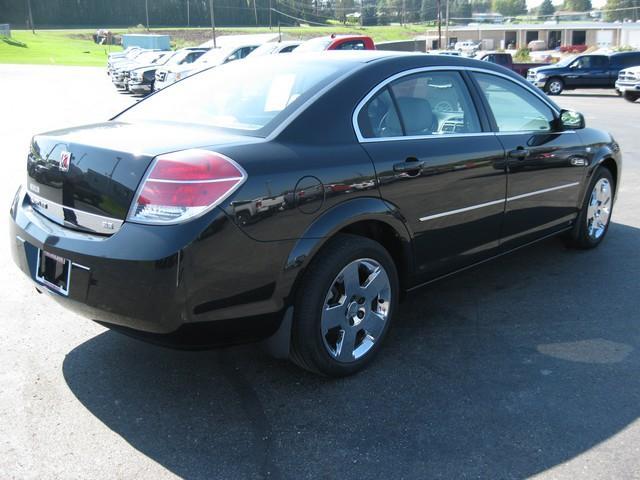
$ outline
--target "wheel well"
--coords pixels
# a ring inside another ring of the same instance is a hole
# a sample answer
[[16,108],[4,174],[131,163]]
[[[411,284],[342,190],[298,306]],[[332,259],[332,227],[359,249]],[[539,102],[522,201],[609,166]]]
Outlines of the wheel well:
[[618,173],[618,167],[616,163],[613,159],[609,157],[604,160],[601,164],[601,166],[609,170],[612,176],[614,184],[614,191],[615,193],[617,187]]
[[383,222],[374,220],[365,220],[347,226],[338,232],[362,236],[373,240],[381,244],[390,254],[397,268],[400,282],[402,289],[408,288],[409,278],[410,250],[402,240],[393,227]]

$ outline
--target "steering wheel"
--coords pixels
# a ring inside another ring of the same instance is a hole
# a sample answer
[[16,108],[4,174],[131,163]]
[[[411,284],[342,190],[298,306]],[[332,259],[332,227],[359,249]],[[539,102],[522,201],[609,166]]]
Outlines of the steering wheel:
[[454,110],[453,105],[449,102],[444,100],[437,103],[434,108],[434,111],[446,113],[453,112]]

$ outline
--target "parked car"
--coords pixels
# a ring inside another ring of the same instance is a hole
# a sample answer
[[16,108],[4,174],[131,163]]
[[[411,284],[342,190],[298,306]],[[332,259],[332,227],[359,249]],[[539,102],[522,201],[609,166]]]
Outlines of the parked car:
[[153,91],[157,69],[162,68],[170,68],[178,66],[191,64],[199,58],[209,50],[208,48],[196,47],[188,47],[172,53],[154,65],[145,66],[136,68],[130,71],[127,88],[132,94],[147,94]]
[[169,58],[172,52],[166,51],[154,51],[156,50],[144,52],[131,61],[117,63],[113,69],[111,75],[111,79],[114,85],[117,89],[126,90],[129,79],[129,75],[131,71],[139,67],[162,64],[163,59]]
[[175,82],[200,71],[234,61],[243,59],[260,45],[252,43],[211,49],[192,63],[173,66],[166,68],[161,68],[156,71],[154,90],[159,90]]
[[467,56],[472,56],[480,49],[480,44],[470,40],[464,41],[456,42],[454,46],[455,50]]
[[634,102],[640,98],[640,65],[622,70],[621,70],[615,84],[615,87],[619,94],[623,96],[627,101]]
[[259,56],[275,54],[286,53],[290,53],[295,50],[298,46],[302,44],[302,41],[282,41],[278,42],[268,42],[261,45],[247,55],[248,58],[254,58]]
[[[266,345],[274,355],[287,356],[304,368],[334,377],[354,373],[368,364],[379,350],[395,317],[403,292],[555,234],[564,234],[569,246],[596,248],[607,234],[622,166],[620,148],[609,133],[586,127],[581,114],[563,110],[518,75],[486,62],[448,56],[359,51],[348,55],[322,54],[268,56],[205,70],[135,104],[110,121],[35,135],[28,151],[26,184],[16,194],[10,209],[10,247],[14,261],[40,290],[69,309],[114,329],[158,343],[206,346],[267,338]],[[53,172],[36,176],[40,165]]]
[[586,54],[568,58],[555,64],[530,69],[527,76],[529,81],[551,95],[558,95],[564,90],[591,88],[613,88],[620,70],[631,66],[640,64],[640,51],[621,52],[608,55],[596,54]]
[[372,37],[361,35],[341,35],[334,34],[327,36],[314,38],[306,41],[295,50],[295,53],[316,52],[331,50],[375,50],[375,45]]
[[527,48],[532,51],[542,51],[547,50],[549,46],[548,45],[547,41],[543,40],[532,40],[534,41],[531,41],[527,44]]
[[128,47],[125,51],[113,54],[109,54],[107,65],[107,74],[110,75],[118,63],[123,62],[131,61],[144,52],[147,51],[138,47]]
[[523,77],[527,77],[527,73],[529,69],[538,67],[549,64],[541,63],[515,63],[511,54],[504,52],[487,52],[480,57],[480,60],[497,64],[514,71]]

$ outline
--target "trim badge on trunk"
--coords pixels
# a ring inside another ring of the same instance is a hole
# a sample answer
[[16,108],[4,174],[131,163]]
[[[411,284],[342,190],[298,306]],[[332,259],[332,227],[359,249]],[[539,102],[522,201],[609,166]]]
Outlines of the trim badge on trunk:
[[59,169],[64,172],[67,172],[69,169],[71,157],[71,153],[67,151],[62,151],[60,155],[60,158]]

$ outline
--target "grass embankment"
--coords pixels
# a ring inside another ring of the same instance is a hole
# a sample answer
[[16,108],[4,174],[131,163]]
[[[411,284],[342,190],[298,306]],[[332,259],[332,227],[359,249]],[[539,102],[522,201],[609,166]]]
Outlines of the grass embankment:
[[[13,30],[11,38],[0,37],[0,63],[23,64],[74,65],[87,66],[105,66],[108,51],[110,47],[97,45],[91,40],[80,39],[70,36],[71,31],[36,31],[35,35],[30,31]],[[111,46],[111,51],[122,50],[116,46]]]
[[[12,38],[0,37],[0,63],[67,65],[94,66],[105,66],[108,51],[118,51],[121,47],[96,45],[91,39],[94,29],[68,29],[66,30],[36,30],[36,34],[23,30],[12,30]],[[284,38],[291,39],[306,39],[335,33],[340,34],[352,33],[369,35],[377,42],[410,39],[425,32],[427,25],[406,25],[376,26],[366,27],[329,25],[325,27],[283,27],[281,31]],[[207,28],[152,28],[151,33],[170,34],[174,48],[197,45],[211,38],[211,30]],[[267,27],[247,27],[245,28],[217,28],[217,34],[221,36],[226,35],[277,33],[277,28],[271,30]],[[143,29],[113,29],[113,34],[132,33],[144,33]]]

